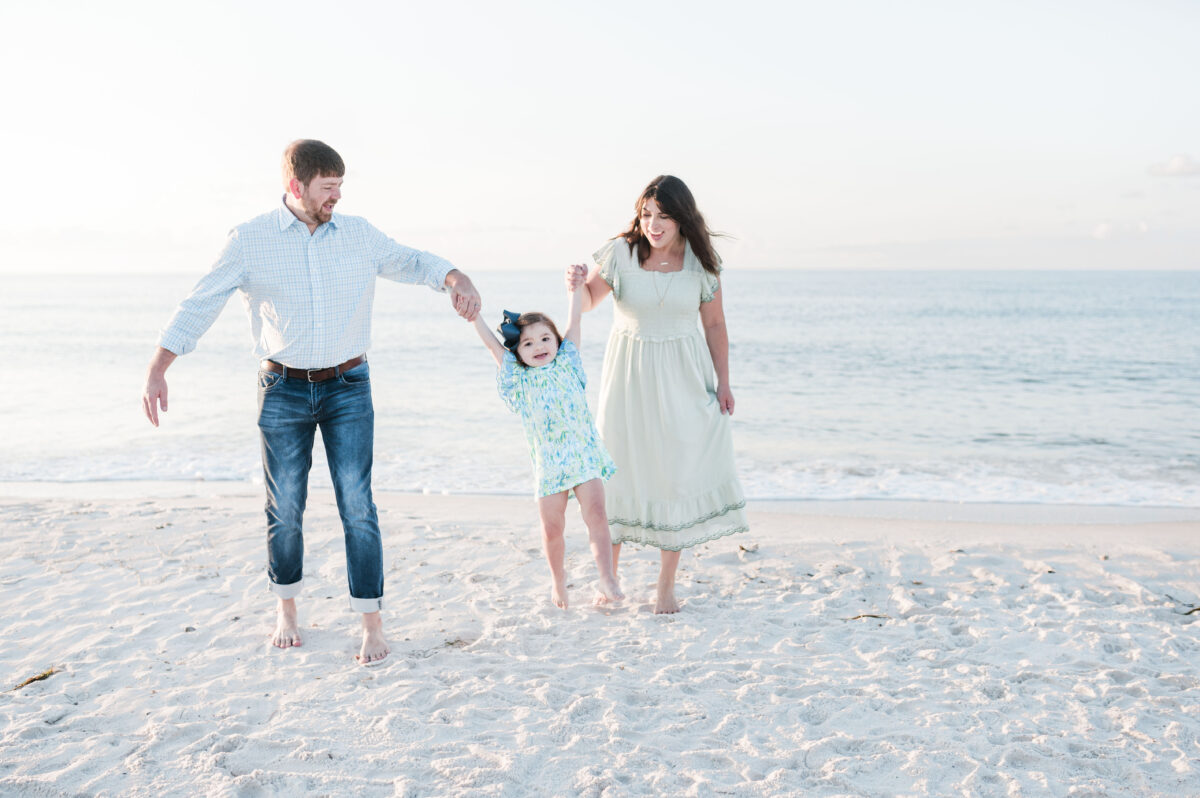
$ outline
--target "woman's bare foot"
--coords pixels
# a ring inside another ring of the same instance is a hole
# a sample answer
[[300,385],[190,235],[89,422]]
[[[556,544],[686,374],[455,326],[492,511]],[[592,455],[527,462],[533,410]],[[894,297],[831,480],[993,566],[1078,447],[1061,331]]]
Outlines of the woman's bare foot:
[[657,585],[657,598],[654,612],[658,614],[666,614],[677,613],[681,607],[675,597],[675,577],[681,554],[677,551],[662,550],[660,553],[661,567]]
[[598,605],[619,601],[625,598],[625,594],[621,590],[619,584],[616,579],[607,580],[602,578],[599,584],[599,591],[594,599],[593,604]]
[[303,643],[298,626],[296,602],[294,598],[278,600],[277,625],[272,636],[272,644],[278,648],[300,647]]
[[390,651],[383,634],[381,617],[379,611],[363,613],[362,619],[363,633],[363,640],[360,652],[356,659],[360,665],[375,665],[382,661],[389,655]]
[[656,604],[654,609],[655,614],[670,614],[679,612],[680,606],[674,594],[674,585],[660,583],[658,587]]

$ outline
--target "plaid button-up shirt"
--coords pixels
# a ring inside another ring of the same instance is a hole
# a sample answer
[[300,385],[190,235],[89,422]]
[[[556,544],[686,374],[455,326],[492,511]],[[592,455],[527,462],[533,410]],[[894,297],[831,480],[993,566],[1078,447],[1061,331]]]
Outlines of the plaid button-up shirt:
[[276,209],[235,227],[215,265],[178,307],[159,339],[158,345],[180,356],[193,350],[203,333],[211,326],[234,291],[240,292],[249,316],[256,355],[296,368],[310,369],[334,366],[365,352],[369,347],[372,306],[377,275],[403,283],[422,283],[443,292],[446,275],[454,267],[442,258],[398,244],[360,217],[336,214],[313,233],[283,203]]

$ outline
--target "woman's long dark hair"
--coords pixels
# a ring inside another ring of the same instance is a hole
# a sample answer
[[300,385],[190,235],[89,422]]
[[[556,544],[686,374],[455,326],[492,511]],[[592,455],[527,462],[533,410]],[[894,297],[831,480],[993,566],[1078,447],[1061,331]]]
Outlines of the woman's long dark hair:
[[652,180],[639,197],[635,206],[635,216],[628,230],[620,235],[630,246],[637,249],[639,264],[643,263],[650,257],[651,247],[640,226],[641,212],[647,200],[653,199],[663,214],[670,216],[678,224],[679,230],[706,271],[715,275],[719,273],[719,260],[711,242],[711,237],[715,235],[708,227],[697,207],[694,197],[684,182],[678,178],[670,175],[660,175]]

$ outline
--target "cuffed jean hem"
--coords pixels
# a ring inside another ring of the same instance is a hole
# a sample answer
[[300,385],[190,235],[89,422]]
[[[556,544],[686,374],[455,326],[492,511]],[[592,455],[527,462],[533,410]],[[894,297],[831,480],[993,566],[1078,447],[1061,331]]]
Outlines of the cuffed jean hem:
[[383,605],[382,597],[376,598],[358,598],[350,596],[350,607],[354,612],[364,613],[375,612],[381,610]]
[[280,598],[284,600],[296,598],[302,592],[303,584],[303,579],[290,584],[284,585],[277,584],[268,580],[269,590]]

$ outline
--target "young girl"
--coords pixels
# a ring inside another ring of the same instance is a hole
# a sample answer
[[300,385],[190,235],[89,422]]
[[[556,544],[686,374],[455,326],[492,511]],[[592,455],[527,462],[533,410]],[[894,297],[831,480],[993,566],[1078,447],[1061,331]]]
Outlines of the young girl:
[[589,534],[590,546],[600,574],[600,590],[593,603],[600,604],[624,598],[614,573],[610,530],[608,526],[602,480],[610,478],[616,468],[600,441],[583,392],[586,380],[578,350],[582,299],[580,291],[571,291],[568,327],[564,339],[550,319],[541,313],[513,314],[505,310],[500,330],[505,342],[501,343],[478,315],[474,327],[498,364],[498,390],[509,409],[520,414],[531,451],[545,554],[553,576],[552,601],[563,610],[568,607],[563,538],[568,493],[573,489]]

